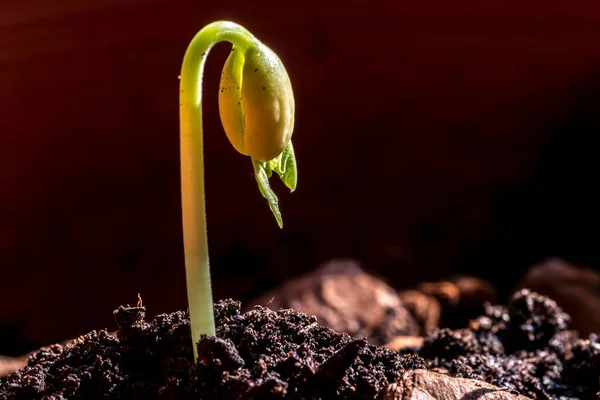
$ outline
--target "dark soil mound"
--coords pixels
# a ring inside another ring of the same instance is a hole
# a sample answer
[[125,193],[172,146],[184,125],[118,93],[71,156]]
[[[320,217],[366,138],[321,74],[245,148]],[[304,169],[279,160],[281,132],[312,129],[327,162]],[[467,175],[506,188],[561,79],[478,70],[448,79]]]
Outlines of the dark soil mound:
[[114,312],[119,329],[116,339],[105,331],[91,332],[66,347],[54,346],[35,354],[24,369],[12,374],[0,384],[0,399],[44,398],[53,399],[71,398],[76,399],[142,399],[162,398],[193,399],[287,398],[291,399],[322,398],[373,399],[382,388],[395,381],[408,369],[426,368],[421,358],[377,347],[318,325],[315,318],[288,310],[274,311],[261,307],[241,315],[239,302],[226,301],[216,304],[217,337],[205,337],[197,347],[203,363],[193,364],[188,315],[182,312],[157,316],[152,323],[144,322],[145,309],[141,307],[121,307]]
[[[159,315],[150,324],[144,321],[145,309],[141,307],[121,307],[114,312],[119,331],[116,338],[104,331],[92,332],[63,347],[56,345],[42,350],[31,357],[27,366],[0,381],[0,399],[153,399],[375,399],[389,384],[405,380],[407,371],[428,368],[451,376],[476,379],[536,399],[557,399],[562,398],[595,399],[600,388],[600,345],[597,338],[579,339],[576,333],[566,330],[569,318],[552,300],[524,289],[514,295],[507,306],[488,306],[484,315],[471,322],[470,328],[458,330],[443,329],[429,336],[417,355],[404,354],[371,345],[366,342],[318,325],[314,317],[288,310],[274,311],[259,306],[242,315],[239,303],[230,300],[216,304],[217,337],[207,336],[197,346],[202,363],[193,364],[188,316],[182,312]],[[442,377],[422,370],[434,386]]]
[[600,345],[595,334],[586,340],[578,339],[576,332],[566,330],[569,318],[551,299],[523,289],[512,296],[507,306],[488,306],[485,315],[471,322],[469,329],[453,330],[443,329],[429,336],[418,353],[427,360],[429,366],[435,370],[448,373],[453,376],[483,380],[507,390],[519,393],[535,399],[550,399],[567,398],[590,399],[600,398]]

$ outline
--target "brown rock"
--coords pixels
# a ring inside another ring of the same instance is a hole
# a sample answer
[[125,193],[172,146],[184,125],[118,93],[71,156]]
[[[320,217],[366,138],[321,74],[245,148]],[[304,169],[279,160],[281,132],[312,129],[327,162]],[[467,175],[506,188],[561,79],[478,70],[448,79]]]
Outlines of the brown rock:
[[400,335],[420,335],[420,327],[404,306],[396,291],[382,281],[364,272],[356,262],[349,260],[334,260],[324,265],[315,271],[290,281],[261,297],[249,303],[248,307],[252,307],[256,304],[264,305],[268,304],[271,309],[289,308],[317,316],[319,323],[338,331],[345,332],[357,338],[367,337],[371,343],[382,345]]
[[600,274],[596,271],[586,268],[578,267],[560,259],[551,259],[530,268],[523,278],[517,285],[517,290],[521,288],[528,288],[538,293],[543,294],[553,299],[565,312],[571,316],[571,327],[583,335],[600,332]]
[[16,358],[10,357],[0,356],[0,378],[4,377],[13,372],[25,366],[27,362],[27,356],[20,357]]
[[431,334],[434,331],[439,328],[441,313],[441,306],[437,299],[432,296],[423,293],[416,290],[406,290],[399,293],[399,296],[405,307],[415,319],[420,327],[420,334],[424,336]]
[[405,373],[398,382],[390,385],[379,394],[378,400],[436,400],[440,399],[449,400],[525,400],[529,398],[512,394],[499,388],[480,381],[460,378],[454,378],[430,371],[422,370],[416,370]]
[[398,351],[419,348],[423,345],[424,339],[422,336],[398,336],[384,345],[389,349]]
[[426,282],[419,285],[418,290],[426,295],[431,296],[437,300],[441,306],[441,319],[438,324],[443,327],[456,328],[466,327],[471,319],[477,317],[485,312],[484,305],[487,303],[496,303],[496,291],[490,283],[484,280],[475,277],[467,276],[459,276],[448,281],[432,282]]

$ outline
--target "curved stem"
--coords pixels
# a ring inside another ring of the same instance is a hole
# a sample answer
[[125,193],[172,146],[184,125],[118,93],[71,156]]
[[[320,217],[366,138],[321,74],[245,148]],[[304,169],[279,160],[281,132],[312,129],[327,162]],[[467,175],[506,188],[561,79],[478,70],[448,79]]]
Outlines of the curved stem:
[[192,40],[185,54],[180,77],[180,150],[182,209],[184,246],[189,312],[194,355],[194,359],[197,360],[197,344],[203,334],[215,334],[215,328],[211,288],[206,225],[204,183],[204,173],[201,106],[202,102],[202,81],[205,60],[212,47],[221,41],[229,41],[244,53],[256,40],[245,28],[230,22],[218,21],[205,26]]

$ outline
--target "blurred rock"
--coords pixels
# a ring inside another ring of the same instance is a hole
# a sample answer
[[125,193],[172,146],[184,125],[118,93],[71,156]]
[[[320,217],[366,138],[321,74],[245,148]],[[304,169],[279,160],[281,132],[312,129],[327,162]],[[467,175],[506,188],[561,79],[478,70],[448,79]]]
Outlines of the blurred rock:
[[382,345],[401,335],[416,336],[420,334],[420,327],[405,307],[395,290],[382,281],[364,272],[355,261],[342,259],[328,262],[313,272],[291,280],[270,292],[248,303],[248,310],[257,304],[268,305],[271,309],[288,308],[317,316],[319,323],[338,331],[345,332],[357,338],[367,337],[372,344]]
[[416,288],[423,294],[432,297],[438,301],[441,307],[441,317],[438,325],[443,327],[454,328],[466,327],[470,320],[477,317],[485,312],[484,304],[489,303],[495,304],[497,298],[496,291],[490,283],[484,280],[470,276],[459,276],[448,281],[432,282],[426,282],[421,284]]
[[27,356],[15,358],[11,357],[0,356],[0,378],[4,377],[14,371],[24,367],[27,362]]
[[543,294],[553,299],[565,312],[571,316],[571,328],[578,331],[583,336],[593,333],[600,332],[600,274],[593,270],[575,266],[561,259],[553,258],[532,267],[529,270],[518,284],[516,289],[528,288],[538,293]]
[[385,344],[385,347],[392,350],[407,352],[416,353],[421,346],[423,345],[424,339],[422,336],[398,336],[389,342]]
[[399,293],[399,296],[405,308],[409,311],[420,327],[420,335],[424,336],[428,335],[438,328],[439,326],[441,314],[441,307],[439,301],[431,295],[428,295],[416,290],[406,290]]

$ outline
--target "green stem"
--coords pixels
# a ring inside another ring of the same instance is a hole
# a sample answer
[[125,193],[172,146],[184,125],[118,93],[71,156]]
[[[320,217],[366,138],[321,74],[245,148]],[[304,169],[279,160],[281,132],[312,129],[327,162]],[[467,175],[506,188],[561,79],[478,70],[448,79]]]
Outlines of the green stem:
[[196,346],[203,334],[215,335],[215,328],[210,278],[206,224],[204,184],[204,173],[201,106],[202,102],[202,81],[205,60],[212,47],[221,41],[229,41],[244,53],[256,40],[245,28],[230,22],[219,21],[210,24],[197,33],[191,42],[184,56],[180,79],[180,150],[183,232],[189,311],[194,354],[194,361],[198,358]]

